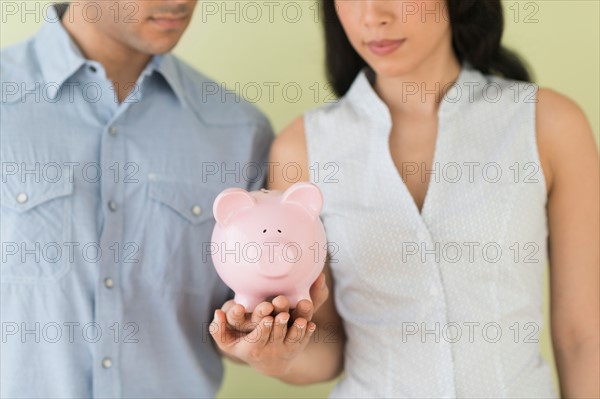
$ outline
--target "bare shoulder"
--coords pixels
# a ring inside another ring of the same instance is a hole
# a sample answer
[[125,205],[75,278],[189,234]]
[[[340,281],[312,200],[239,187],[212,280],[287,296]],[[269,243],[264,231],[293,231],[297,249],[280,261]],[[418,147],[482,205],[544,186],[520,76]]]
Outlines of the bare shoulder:
[[[556,91],[549,88],[540,88],[538,92],[537,116],[537,120],[546,131],[573,139],[591,132],[591,128],[587,133],[585,130],[589,125],[586,117],[580,106],[572,99]],[[569,126],[573,128],[563,132],[562,129]]]
[[[272,175],[269,179],[268,186],[272,189],[284,189],[296,181],[308,181],[308,159],[305,135],[304,117],[300,116],[291,123],[278,134],[273,143],[270,150],[269,161],[271,164]],[[292,179],[289,173],[296,174],[297,170],[302,175]]]
[[300,116],[291,123],[279,133],[272,144],[270,156],[272,157],[271,161],[296,161],[307,153],[306,152],[304,117]]
[[581,107],[572,99],[554,90],[547,88],[539,88],[537,97],[536,118],[536,134],[542,166],[547,179],[548,191],[552,190],[557,174],[564,165],[575,161],[582,156],[588,156],[593,158],[593,153],[597,153],[595,142],[591,127]]

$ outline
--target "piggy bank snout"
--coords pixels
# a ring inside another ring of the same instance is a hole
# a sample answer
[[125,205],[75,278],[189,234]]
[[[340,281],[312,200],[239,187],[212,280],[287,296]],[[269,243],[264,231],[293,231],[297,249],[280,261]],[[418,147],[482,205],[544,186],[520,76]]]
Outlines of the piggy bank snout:
[[280,277],[289,273],[296,263],[298,255],[298,245],[281,236],[266,237],[260,244],[261,248],[261,256],[257,267],[259,272],[264,275],[270,277]]

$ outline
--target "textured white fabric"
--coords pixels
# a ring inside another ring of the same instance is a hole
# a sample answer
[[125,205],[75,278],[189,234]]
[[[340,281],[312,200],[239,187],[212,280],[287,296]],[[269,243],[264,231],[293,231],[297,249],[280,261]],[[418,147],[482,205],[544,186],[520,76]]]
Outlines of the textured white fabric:
[[[372,88],[366,68],[357,77],[348,93],[340,101],[310,110],[304,115],[311,179],[324,194],[323,219],[332,254],[336,304],[348,337],[345,353],[345,376],[332,392],[331,397],[387,397],[442,398],[446,397],[557,398],[548,364],[540,357],[539,334],[543,326],[543,275],[547,262],[546,185],[536,149],[534,116],[537,86],[480,73],[465,62],[457,81],[443,99],[438,112],[439,124],[431,179],[421,214],[391,159],[388,142],[391,126],[389,111]],[[498,170],[502,176],[494,183]]]

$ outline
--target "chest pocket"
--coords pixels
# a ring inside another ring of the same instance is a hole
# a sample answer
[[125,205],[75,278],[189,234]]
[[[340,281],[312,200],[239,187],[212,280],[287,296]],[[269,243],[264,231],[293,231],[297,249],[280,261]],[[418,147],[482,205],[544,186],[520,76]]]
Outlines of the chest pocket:
[[59,180],[51,181],[41,178],[36,182],[32,176],[15,175],[3,176],[0,201],[0,235],[2,240],[1,283],[50,283],[56,281],[70,269],[68,244],[73,241],[71,235],[72,212],[71,212],[73,184],[68,175],[63,174]]
[[162,289],[199,294],[204,294],[211,291],[215,282],[219,281],[208,253],[208,249],[215,221],[212,212],[212,204],[220,191],[199,183],[179,180],[175,177],[150,174],[148,182],[147,200],[144,225],[145,232],[141,271],[150,283]]

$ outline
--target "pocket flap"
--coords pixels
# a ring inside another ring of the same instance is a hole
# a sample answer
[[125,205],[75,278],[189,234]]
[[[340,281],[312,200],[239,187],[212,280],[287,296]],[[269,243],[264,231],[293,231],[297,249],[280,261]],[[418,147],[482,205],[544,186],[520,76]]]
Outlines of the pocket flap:
[[153,174],[149,174],[148,197],[165,205],[166,205],[188,221],[194,225],[213,218],[212,205],[217,194],[214,190],[200,184],[181,181],[177,181]]
[[0,193],[0,202],[2,206],[13,210],[17,212],[25,212],[45,202],[64,196],[70,195],[73,191],[73,183],[68,175],[64,175],[56,181],[51,181],[42,178],[38,181],[27,176],[13,175],[9,176],[3,176]]

